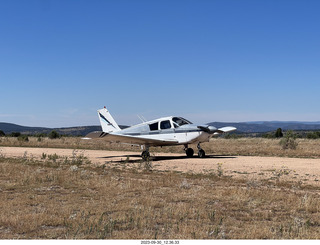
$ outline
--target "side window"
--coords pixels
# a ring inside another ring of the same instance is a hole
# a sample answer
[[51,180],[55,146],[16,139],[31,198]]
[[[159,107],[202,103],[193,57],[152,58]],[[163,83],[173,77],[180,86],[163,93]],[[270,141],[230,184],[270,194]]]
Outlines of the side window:
[[169,120],[165,120],[167,121],[162,121],[160,124],[160,129],[170,129],[171,128],[171,124]]
[[159,130],[158,127],[158,122],[154,123],[149,125],[151,131]]

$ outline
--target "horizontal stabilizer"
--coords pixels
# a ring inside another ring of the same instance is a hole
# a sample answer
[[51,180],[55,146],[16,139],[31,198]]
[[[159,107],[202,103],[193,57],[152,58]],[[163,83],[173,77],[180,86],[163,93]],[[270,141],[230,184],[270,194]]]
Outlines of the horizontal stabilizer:
[[81,139],[96,139],[101,137],[104,133],[105,132],[99,131],[93,131],[95,132],[91,132],[85,136],[86,137]]

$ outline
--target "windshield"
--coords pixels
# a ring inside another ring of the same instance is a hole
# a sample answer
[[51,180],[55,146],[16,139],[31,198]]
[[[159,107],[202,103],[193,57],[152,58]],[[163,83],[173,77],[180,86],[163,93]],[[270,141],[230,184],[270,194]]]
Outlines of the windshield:
[[183,118],[179,117],[175,117],[171,120],[173,120],[173,122],[180,126],[188,124],[192,124],[191,122]]

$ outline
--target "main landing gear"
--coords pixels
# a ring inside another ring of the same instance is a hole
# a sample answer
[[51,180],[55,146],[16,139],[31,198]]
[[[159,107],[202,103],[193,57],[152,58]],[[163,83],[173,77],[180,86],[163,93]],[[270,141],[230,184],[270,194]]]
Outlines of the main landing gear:
[[146,161],[149,159],[150,159],[150,155],[149,151],[143,151],[141,155],[142,159]]
[[141,147],[146,149],[142,152],[141,156],[144,161],[146,161],[150,159],[150,157],[149,146],[143,146],[145,147]]
[[[149,160],[150,158],[149,146],[142,146],[143,151],[141,155],[142,159],[145,161]],[[185,145],[185,149],[184,149],[186,153],[187,157],[193,157],[194,153],[194,150],[192,148],[188,148],[188,145]],[[205,156],[205,152],[201,147],[199,142],[197,146],[198,152],[198,157],[200,158],[204,158]]]
[[[194,154],[194,150],[192,148],[188,148],[188,145],[185,145],[185,150],[187,157],[193,157]],[[201,147],[199,142],[197,146],[198,150],[198,157],[200,158],[204,158],[205,156],[205,152]]]
[[192,148],[187,148],[186,146],[185,150],[187,157],[193,157],[194,151]]

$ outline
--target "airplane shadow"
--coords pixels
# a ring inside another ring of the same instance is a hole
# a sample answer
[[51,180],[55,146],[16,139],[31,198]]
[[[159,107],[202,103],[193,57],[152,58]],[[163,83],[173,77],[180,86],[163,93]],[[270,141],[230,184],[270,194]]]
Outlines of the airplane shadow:
[[[140,154],[128,155],[130,154],[126,155],[122,155],[112,156],[100,157],[98,158],[105,159],[110,159],[110,161],[117,162],[122,162],[127,161],[131,163],[141,162],[143,160],[142,159]],[[162,161],[166,160],[168,161],[172,160],[187,159],[197,159],[201,160],[202,158],[198,158],[196,155],[192,157],[191,158],[186,156],[151,156],[150,160],[155,162],[158,161]],[[235,156],[215,155],[206,155],[203,159],[232,159],[236,158]],[[111,159],[115,158],[119,158],[120,156],[121,160],[118,160],[114,161]],[[136,160],[129,159],[132,158],[140,158]]]

